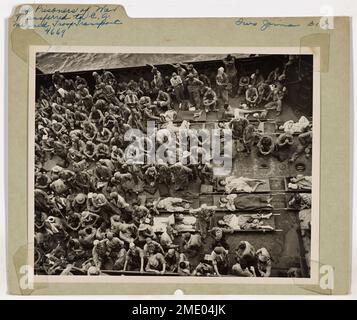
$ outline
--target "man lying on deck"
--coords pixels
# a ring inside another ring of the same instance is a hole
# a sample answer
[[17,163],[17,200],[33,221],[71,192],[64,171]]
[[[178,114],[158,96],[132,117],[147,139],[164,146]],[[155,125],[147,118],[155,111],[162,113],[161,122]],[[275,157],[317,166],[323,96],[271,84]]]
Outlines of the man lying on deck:
[[291,189],[295,190],[304,189],[311,190],[312,188],[312,177],[310,176],[304,176],[299,174],[295,177],[291,178],[289,183],[288,184],[288,188]]
[[[219,182],[221,186],[225,186],[225,192],[229,194],[233,192],[233,191],[238,192],[243,192],[250,193],[255,192],[257,188],[259,185],[264,183],[264,181],[263,180],[240,177],[229,176],[224,180],[222,180]],[[254,183],[253,187],[250,185]]]
[[264,195],[258,195],[234,194],[230,194],[220,198],[220,208],[226,208],[231,211],[240,210],[252,210],[267,209],[271,209],[274,207],[270,203],[272,199],[270,196]]
[[235,231],[246,230],[269,230],[271,231],[275,229],[269,225],[264,225],[264,220],[270,219],[273,213],[265,214],[250,214],[252,215],[245,214],[237,215],[232,213],[232,214],[223,215],[223,219],[218,221],[218,225],[222,227],[224,226],[231,230]]
[[154,205],[157,209],[166,210],[170,212],[182,212],[189,209],[190,207],[190,201],[175,197],[166,197],[168,198],[160,199],[154,201]]

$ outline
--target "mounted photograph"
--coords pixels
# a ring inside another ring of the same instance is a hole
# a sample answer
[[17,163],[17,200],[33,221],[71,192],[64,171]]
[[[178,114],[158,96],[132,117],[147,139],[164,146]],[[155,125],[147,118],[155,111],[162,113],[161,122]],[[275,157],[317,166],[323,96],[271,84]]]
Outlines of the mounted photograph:
[[68,281],[73,278],[82,281],[171,281],[177,277],[188,277],[185,281],[265,283],[308,283],[317,277],[319,256],[319,97],[319,55],[310,48],[187,48],[61,47],[33,47],[31,51],[30,76],[29,151],[29,230],[30,256],[36,281]]

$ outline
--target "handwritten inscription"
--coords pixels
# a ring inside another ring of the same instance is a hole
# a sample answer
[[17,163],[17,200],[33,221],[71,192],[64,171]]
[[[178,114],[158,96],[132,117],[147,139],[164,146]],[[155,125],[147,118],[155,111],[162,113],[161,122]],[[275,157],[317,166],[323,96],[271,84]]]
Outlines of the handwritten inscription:
[[25,29],[32,28],[43,30],[47,34],[53,36],[63,37],[68,30],[80,27],[94,27],[98,29],[111,25],[118,25],[122,24],[121,20],[115,17],[113,17],[118,7],[103,5],[93,5],[85,7],[56,7],[41,5],[34,7],[28,6],[27,10],[20,10],[15,16],[14,27]]
[[[286,22],[284,22],[276,23],[269,20],[270,19],[265,19],[262,21],[257,22],[257,21],[245,19],[244,18],[240,18],[235,21],[235,25],[239,27],[252,27],[257,28],[261,31],[265,31],[270,30],[281,28],[288,29],[302,27],[306,26],[296,23]],[[328,19],[321,18],[321,20],[316,22],[315,21],[311,21],[305,25],[309,27],[320,27],[324,29],[327,29],[327,27],[323,28],[322,23],[322,21],[325,25],[328,20]]]

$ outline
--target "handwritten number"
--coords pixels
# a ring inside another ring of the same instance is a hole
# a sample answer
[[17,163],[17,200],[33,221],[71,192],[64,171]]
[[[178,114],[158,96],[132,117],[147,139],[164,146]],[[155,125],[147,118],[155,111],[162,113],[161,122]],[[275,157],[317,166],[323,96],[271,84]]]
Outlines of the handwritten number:
[[18,16],[19,18],[18,25],[19,25],[21,29],[34,29],[34,12],[32,6],[28,5],[24,5],[20,7]]

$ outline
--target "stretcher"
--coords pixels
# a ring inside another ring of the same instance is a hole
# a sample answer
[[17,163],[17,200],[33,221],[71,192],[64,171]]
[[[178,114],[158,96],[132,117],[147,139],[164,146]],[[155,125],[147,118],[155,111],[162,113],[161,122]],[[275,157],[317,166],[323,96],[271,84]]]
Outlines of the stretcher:
[[[278,213],[273,213],[269,219],[264,219],[264,226],[269,226],[273,229],[260,229],[256,228],[248,229],[233,229],[234,234],[235,233],[248,232],[264,232],[262,233],[268,232],[281,231],[283,230],[277,229],[276,230],[275,217],[281,215]],[[227,211],[223,212],[219,212],[216,216],[217,220],[222,219],[225,214],[230,214],[233,212]],[[234,214],[238,216],[241,215],[248,216],[252,216],[258,212],[252,213],[242,212],[238,212]]]
[[[297,190],[288,188],[288,185],[292,177],[269,177],[271,178],[263,179],[259,179],[264,181],[264,183],[258,186],[255,192],[253,193],[264,193],[285,192],[303,192],[310,193],[312,189],[305,188],[299,189]],[[225,179],[225,177],[217,177],[217,178],[214,183],[214,188],[213,194],[224,194],[225,192],[225,186],[220,185],[220,181]],[[243,192],[233,192],[236,193],[245,193]]]
[[[213,202],[212,206],[213,205],[217,206],[216,212],[228,212],[227,208],[223,207],[220,206],[220,199],[221,199],[223,195],[212,195]],[[238,211],[245,211],[243,212],[250,211],[256,211],[254,212],[260,211],[264,211],[264,212],[273,210],[274,208],[269,209],[267,208],[265,209],[259,209],[245,210],[241,210],[241,209]],[[230,212],[232,212],[233,211],[228,211]]]
[[[267,192],[271,191],[270,183],[269,179],[259,179],[263,181],[263,183],[259,185],[258,186],[255,192]],[[221,193],[225,193],[225,186],[222,186],[219,182],[226,179],[226,177],[218,177],[215,182],[215,189],[214,187],[215,192]],[[244,193],[242,192],[233,192],[236,193]],[[254,182],[253,181],[251,185],[253,185]]]
[[[166,213],[159,216],[154,217],[154,230],[161,230],[165,232],[168,225],[173,225],[171,224],[175,221],[170,221],[170,217],[173,213],[169,214]],[[186,219],[187,218],[193,221],[189,224],[185,224],[176,222],[175,225],[175,230],[180,233],[191,232],[196,232],[196,230],[194,226],[195,224],[196,218],[191,215],[186,215]]]

